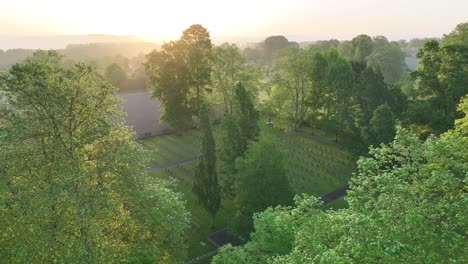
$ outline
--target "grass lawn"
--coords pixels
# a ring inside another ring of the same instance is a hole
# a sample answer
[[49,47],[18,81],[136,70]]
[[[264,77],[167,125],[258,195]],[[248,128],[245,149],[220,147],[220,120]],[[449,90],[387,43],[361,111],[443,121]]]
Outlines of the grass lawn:
[[[199,130],[193,129],[181,134],[174,133],[155,136],[143,139],[140,141],[145,149],[149,151],[151,156],[151,161],[149,165],[151,167],[157,166],[193,157],[198,155],[200,146],[199,134]],[[217,126],[213,126],[213,131],[215,139],[218,145],[221,129]]]
[[335,144],[316,137],[308,137],[308,135],[294,133],[280,136],[281,147],[286,150],[286,161],[287,175],[290,181],[292,187],[296,193],[306,193],[318,196],[342,186],[347,183],[355,168],[354,157],[339,146]]
[[[306,133],[283,133],[267,129],[268,133],[272,133],[278,137],[282,148],[286,153],[286,162],[288,177],[295,193],[306,193],[318,196],[342,186],[348,181],[355,166],[353,156],[334,143],[323,138],[311,135],[309,131],[303,131]],[[189,244],[189,259],[199,256],[216,248],[205,238],[211,231],[209,225],[209,215],[203,207],[199,204],[195,195],[192,191],[193,181],[193,168],[195,161],[152,172],[150,176],[176,179],[175,190],[183,193],[186,203],[186,208],[191,214],[191,229],[186,236]],[[144,147],[150,151],[151,159],[150,167],[156,166],[189,158],[196,156],[199,151],[199,130],[191,130],[182,135],[170,134],[147,138],[141,141]],[[233,218],[234,210],[233,202],[229,200],[222,200],[222,207],[216,217],[216,224],[217,230],[230,225]],[[345,200],[341,199],[324,208],[343,208],[347,206]],[[221,131],[219,127],[214,127],[214,134],[216,142],[220,144]],[[209,263],[209,258],[197,263]],[[204,241],[205,247],[199,243]],[[315,130],[314,135],[318,135]]]
[[324,205],[324,210],[331,210],[329,209],[336,210],[341,209],[348,208],[348,204],[344,197],[343,197],[325,206]]
[[[205,209],[199,204],[195,195],[192,191],[193,181],[193,170],[194,162],[191,162],[169,168],[153,172],[150,175],[154,177],[159,177],[172,178],[176,179],[176,191],[180,192],[183,194],[186,201],[186,208],[191,214],[191,228],[187,235],[187,241],[189,245],[189,249],[188,253],[189,259],[199,256],[216,248],[206,239],[208,234],[212,232],[209,226],[210,220],[209,215]],[[216,216],[215,223],[217,229],[230,225],[229,221],[233,219],[233,215],[234,210],[232,201],[224,200],[222,202],[221,208]],[[205,261],[196,262],[199,263],[209,263],[208,259]],[[204,246],[199,242],[205,242]]]

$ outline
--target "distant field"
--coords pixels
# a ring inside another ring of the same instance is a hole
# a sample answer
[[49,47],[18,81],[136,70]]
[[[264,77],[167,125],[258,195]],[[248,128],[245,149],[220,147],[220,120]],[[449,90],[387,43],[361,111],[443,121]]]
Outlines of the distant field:
[[[355,167],[354,157],[335,143],[322,137],[312,136],[310,131],[304,131],[297,133],[280,133],[276,131],[269,131],[278,137],[281,147],[285,151],[287,175],[294,191],[298,193],[306,193],[318,196],[342,186],[348,181]],[[201,206],[192,192],[193,178],[193,167],[196,162],[191,162],[156,171],[150,174],[153,177],[163,177],[167,179],[175,179],[175,189],[184,194],[186,201],[186,207],[191,213],[192,217],[191,222],[192,228],[187,237],[190,246],[189,251],[189,258],[197,257],[215,248],[205,239],[211,231],[209,228],[209,215]],[[158,166],[197,156],[199,149],[199,132],[194,129],[182,135],[170,134],[152,137],[142,140],[143,146],[151,152],[151,160],[149,167]],[[233,201],[228,200],[222,200],[222,208],[215,219],[217,228],[229,226],[232,220],[234,211]],[[345,200],[341,199],[325,208],[343,208],[347,206]],[[221,135],[219,127],[214,127],[215,141],[220,142]],[[200,241],[206,242],[206,246],[201,246]]]

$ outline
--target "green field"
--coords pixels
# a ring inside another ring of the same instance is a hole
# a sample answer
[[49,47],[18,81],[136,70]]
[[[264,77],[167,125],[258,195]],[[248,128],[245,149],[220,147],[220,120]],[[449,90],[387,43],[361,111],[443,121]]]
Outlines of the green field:
[[[327,140],[322,137],[312,136],[308,130],[303,133],[281,133],[277,131],[268,132],[277,135],[281,148],[285,151],[287,175],[293,189],[297,193],[306,193],[318,196],[342,186],[347,182],[355,166],[354,157],[342,148],[331,141]],[[168,168],[156,171],[150,174],[153,177],[162,177],[168,179],[175,179],[175,190],[183,193],[186,200],[186,207],[191,214],[191,229],[187,236],[187,240],[189,244],[189,259],[196,257],[210,251],[215,248],[206,238],[211,231],[209,227],[209,215],[201,206],[192,192],[193,178],[193,167],[196,162],[188,162]],[[145,148],[150,151],[151,157],[150,167],[158,166],[197,156],[199,149],[199,136],[197,130],[192,130],[182,135],[169,134],[143,139],[142,143]],[[216,228],[231,226],[234,212],[233,202],[229,200],[222,200],[222,207],[216,217]],[[346,201],[340,199],[326,208],[341,208],[346,207]],[[220,142],[220,128],[215,126],[214,131],[216,142]],[[206,245],[200,245],[203,241]],[[206,260],[198,263],[205,263]]]

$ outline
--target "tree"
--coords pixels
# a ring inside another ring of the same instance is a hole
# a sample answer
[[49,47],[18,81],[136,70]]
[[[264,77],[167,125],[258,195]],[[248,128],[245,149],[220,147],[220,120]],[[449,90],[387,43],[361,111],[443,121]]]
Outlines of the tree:
[[232,114],[234,105],[236,84],[242,79],[242,73],[245,66],[245,60],[240,53],[239,49],[233,44],[224,43],[220,46],[214,48],[213,53],[213,67],[212,76],[214,89],[213,96],[215,101],[220,101],[223,106],[225,113]]
[[220,207],[221,200],[220,191],[220,187],[219,189],[216,167],[216,150],[215,143],[208,114],[208,108],[206,105],[202,105],[199,123],[202,137],[200,155],[198,158],[198,162],[194,170],[194,181],[193,190],[202,206],[210,213],[211,228],[214,229],[215,225],[214,222],[215,216]]
[[295,197],[295,207],[279,207],[267,210],[255,216],[255,231],[251,236],[251,240],[245,244],[235,248],[228,246],[221,249],[218,255],[213,258],[213,263],[232,263],[236,261],[247,263],[421,263],[463,262],[467,253],[466,231],[468,220],[468,215],[465,209],[468,205],[464,183],[467,179],[468,152],[466,148],[468,141],[467,135],[468,99],[466,96],[460,107],[464,111],[465,117],[457,121],[455,129],[444,134],[439,138],[431,138],[422,143],[413,133],[401,128],[392,143],[371,149],[369,158],[361,158],[358,162],[358,172],[353,176],[347,198],[349,208],[336,211],[332,210],[325,211],[321,209],[321,203],[316,198],[305,195]]
[[190,95],[195,99],[194,103],[196,107],[199,107],[202,101],[202,97],[205,90],[210,91],[210,89],[206,87],[210,82],[212,62],[212,45],[209,33],[202,25],[194,24],[184,31],[180,41],[185,53],[185,63],[188,69],[189,77],[188,85],[194,89],[194,94]]
[[115,63],[111,64],[107,67],[104,75],[105,77],[112,85],[121,89],[126,87],[128,78],[127,74],[121,66]]
[[283,154],[278,148],[274,138],[265,136],[257,142],[250,143],[244,157],[239,158],[236,162],[236,168],[238,172],[238,181],[236,185],[236,195],[235,202],[238,213],[241,219],[240,228],[241,231],[249,231],[252,227],[252,217],[255,212],[259,212],[271,206],[284,205],[289,205],[292,201],[293,195],[286,174],[284,165]]
[[298,44],[293,42],[289,42],[288,39],[283,36],[270,36],[263,41],[262,45],[264,53],[264,64],[269,65],[271,65],[278,55],[278,51],[285,48],[290,47],[296,47],[300,46]]
[[194,113],[194,107],[191,103],[190,96],[191,92],[188,83],[189,75],[181,45],[179,42],[170,42],[164,44],[160,51],[154,51],[148,54],[146,58],[145,68],[151,87],[154,97],[158,98],[164,111],[162,116],[162,120],[168,123],[174,128],[180,130],[185,130],[192,127],[192,117]]
[[408,123],[428,127],[432,133],[439,134],[452,128],[454,120],[460,116],[457,112],[456,107],[461,97],[468,93],[468,59],[468,46],[466,43],[460,44],[456,41],[458,35],[463,34],[463,23],[462,26],[447,36],[447,42],[445,37],[440,44],[436,41],[429,41],[425,43],[423,48],[419,51],[417,55],[420,60],[420,65],[411,75],[417,79],[418,89],[417,97],[410,105],[407,115]]
[[260,130],[258,122],[259,120],[259,112],[255,108],[254,101],[251,94],[247,91],[241,83],[238,83],[235,92],[236,99],[237,103],[237,107],[238,123],[240,133],[241,141],[236,143],[239,144],[241,152],[243,153],[246,151],[248,143],[255,140],[259,134]]
[[230,115],[223,116],[222,125],[222,136],[221,134],[222,142],[222,147],[219,151],[219,157],[220,161],[219,165],[220,179],[220,183],[223,195],[229,198],[235,196],[234,190],[236,179],[236,175],[235,162],[237,158],[242,156],[244,152],[243,152],[239,143],[242,139],[241,140],[240,132],[237,120],[234,116]]
[[398,82],[402,77],[406,69],[405,55],[397,43],[389,43],[387,44],[379,44],[374,50],[367,58],[367,64],[376,71],[381,71],[385,81],[388,84],[393,84]]
[[329,40],[321,40],[317,41],[312,44],[314,48],[318,49],[320,51],[324,52],[328,50],[332,47],[338,48],[339,44],[340,46],[340,41],[336,39],[331,39]]
[[331,124],[336,136],[336,141],[337,141],[346,127],[350,123],[350,109],[353,103],[350,99],[353,93],[352,86],[352,65],[344,57],[340,56],[335,48],[331,48],[324,56],[327,65],[325,73],[326,87],[326,98],[324,102],[327,119]]
[[457,25],[455,29],[449,34],[448,35],[444,35],[443,42],[444,45],[468,45],[468,22],[464,22]]
[[367,35],[363,34],[361,34],[351,40],[351,42],[353,50],[353,55],[352,60],[360,62],[364,62],[369,55],[373,52],[374,48],[372,38]]
[[305,123],[309,113],[309,101],[312,94],[312,83],[309,77],[309,74],[312,70],[312,50],[305,50],[298,48],[289,48],[284,51],[287,51],[288,55],[276,61],[277,74],[275,80],[280,87],[288,91],[288,101],[292,109],[288,109],[289,114],[295,125],[299,127]]
[[368,145],[372,145],[376,146],[382,143],[388,143],[394,138],[395,134],[395,118],[393,113],[390,108],[387,104],[383,104],[375,109],[369,123],[369,127],[365,127],[363,131],[363,137],[365,141]]
[[211,72],[212,50],[211,40],[208,31],[200,25],[193,25],[184,31],[182,36],[179,40],[166,43],[162,46],[160,51],[154,50],[146,56],[145,68],[154,97],[158,98],[164,111],[162,119],[170,124],[174,129],[184,130],[192,127],[192,117],[197,115],[201,103],[206,93],[212,92],[207,86],[210,81]]
[[256,140],[259,134],[260,130],[258,122],[259,120],[259,113],[255,108],[253,99],[251,95],[244,87],[241,83],[238,83],[235,92],[235,106],[233,114],[225,116],[223,122],[223,145],[219,156],[220,158],[221,184],[225,195],[231,197],[234,195],[233,190],[235,183],[236,172],[235,163],[236,159],[243,156],[247,149],[249,143]]
[[41,263],[50,262],[70,262],[91,263],[128,261],[146,259],[152,262],[181,262],[185,255],[184,231],[188,228],[188,216],[180,195],[173,193],[165,182],[150,180],[144,171],[146,166],[145,152],[135,139],[135,135],[125,126],[116,89],[98,77],[90,66],[79,64],[71,68],[64,68],[58,53],[41,51],[36,53],[23,64],[14,65],[9,72],[0,76],[0,92],[4,100],[0,105],[0,217],[0,258],[8,263],[27,262]]

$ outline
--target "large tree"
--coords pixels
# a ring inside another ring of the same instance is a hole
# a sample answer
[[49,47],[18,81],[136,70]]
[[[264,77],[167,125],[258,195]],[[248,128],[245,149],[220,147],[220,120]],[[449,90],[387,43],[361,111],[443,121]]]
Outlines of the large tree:
[[370,157],[358,160],[358,173],[353,177],[347,199],[349,208],[336,211],[332,210],[323,211],[321,204],[316,198],[305,195],[296,196],[296,206],[269,209],[255,216],[255,231],[251,236],[251,241],[242,246],[234,248],[230,246],[222,248],[217,256],[213,258],[213,263],[457,263],[464,262],[468,253],[467,244],[468,213],[465,209],[468,205],[467,195],[465,189],[468,170],[468,151],[466,147],[468,143],[468,98],[466,97],[460,108],[466,116],[458,121],[454,130],[444,134],[439,138],[431,138],[422,143],[414,134],[406,130],[400,130],[392,143],[370,150]]
[[236,167],[238,174],[238,181],[236,184],[236,195],[235,202],[238,214],[240,217],[240,231],[250,231],[252,227],[252,217],[255,212],[261,211],[270,206],[285,205],[292,204],[293,194],[286,176],[286,171],[284,165],[284,156],[277,146],[278,144],[273,137],[264,136],[257,142],[250,143],[244,157],[239,158],[236,162]]
[[398,82],[402,77],[406,69],[405,55],[402,51],[400,47],[397,43],[391,42],[393,43],[374,44],[377,46],[371,54],[367,58],[367,64],[371,67],[376,71],[381,71],[385,81],[388,84],[393,84]]
[[278,57],[279,53],[280,50],[289,47],[299,47],[299,45],[298,44],[294,42],[290,42],[286,37],[282,36],[270,36],[265,39],[261,44],[261,45],[263,49],[263,60],[264,64],[269,65],[271,65],[276,58]]
[[220,207],[221,201],[220,189],[218,181],[216,162],[216,148],[211,126],[209,118],[207,105],[203,104],[200,111],[199,124],[201,135],[201,147],[200,154],[198,158],[198,162],[194,170],[194,181],[193,190],[202,206],[210,213],[210,225],[212,229],[215,227],[214,221],[216,214]]
[[353,105],[352,97],[353,93],[352,79],[353,75],[351,63],[339,54],[335,48],[332,48],[323,55],[326,61],[325,80],[326,86],[324,104],[326,118],[329,122],[335,133],[336,139],[337,141],[348,124],[352,123],[351,119],[351,108]]
[[296,126],[300,126],[305,123],[309,115],[310,107],[309,101],[313,92],[312,83],[309,72],[312,72],[313,54],[312,49],[306,50],[294,47],[286,49],[285,52],[287,55],[276,61],[276,67],[277,73],[275,77],[275,81],[280,88],[287,90],[288,102],[290,106],[287,110],[292,120]]
[[7,263],[36,263],[59,262],[93,263],[149,260],[153,262],[181,262],[185,255],[184,233],[188,226],[188,216],[180,197],[171,191],[164,182],[150,180],[144,171],[146,164],[145,152],[135,140],[135,135],[125,126],[116,89],[98,77],[91,67],[80,64],[65,69],[61,63],[61,57],[55,52],[38,52],[23,64],[16,64],[0,78],[0,92],[3,101],[0,105],[0,223],[0,258]]
[[417,80],[418,90],[417,97],[411,104],[407,115],[410,123],[427,127],[431,133],[439,134],[451,128],[455,119],[460,116],[456,109],[456,106],[462,96],[468,93],[468,50],[468,43],[457,41],[464,38],[463,36],[467,34],[463,29],[463,23],[455,30],[444,38],[440,44],[434,40],[426,42],[417,55],[420,60],[420,65],[412,74]]
[[197,115],[201,103],[206,93],[212,90],[207,86],[210,82],[212,62],[212,45],[209,33],[202,25],[194,24],[184,31],[182,37],[178,40],[163,44],[160,51],[154,50],[146,56],[145,68],[153,95],[161,101],[161,105],[164,111],[162,118],[171,125],[174,129],[189,129],[192,125],[192,117]]
[[213,87],[212,100],[223,107],[224,112],[229,115],[233,113],[235,106],[235,91],[237,83],[243,82],[244,84],[255,80],[257,76],[251,76],[256,74],[252,67],[247,67],[245,59],[241,54],[239,48],[232,44],[225,43],[214,48],[213,53],[212,81]]

